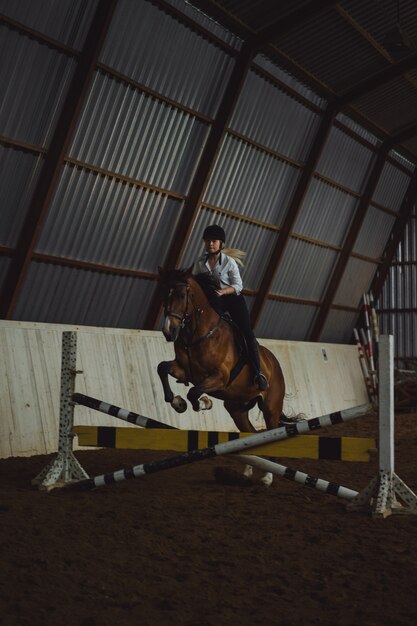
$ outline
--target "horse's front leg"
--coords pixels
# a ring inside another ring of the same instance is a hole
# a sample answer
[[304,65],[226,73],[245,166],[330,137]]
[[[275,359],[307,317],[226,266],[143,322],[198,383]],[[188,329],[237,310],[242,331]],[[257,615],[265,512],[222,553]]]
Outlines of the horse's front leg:
[[186,401],[179,395],[175,396],[170,386],[168,376],[171,375],[177,379],[177,381],[186,383],[187,379],[185,371],[181,367],[176,360],[171,361],[160,362],[157,369],[163,388],[165,401],[169,403],[177,413],[183,413],[187,408]]

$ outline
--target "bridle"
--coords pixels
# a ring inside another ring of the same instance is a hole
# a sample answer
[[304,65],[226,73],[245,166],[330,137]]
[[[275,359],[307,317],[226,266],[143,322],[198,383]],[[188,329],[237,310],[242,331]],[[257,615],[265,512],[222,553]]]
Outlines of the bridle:
[[[197,315],[196,325],[190,341],[186,341],[184,336],[180,336],[186,350],[206,339],[208,339],[213,335],[220,325],[222,318],[220,315],[216,326],[210,330],[204,336],[197,336],[197,338],[193,339],[194,335],[198,333],[198,317],[204,312],[203,309],[196,307],[193,301],[192,295],[190,295],[190,286],[188,282],[183,284],[186,288],[186,304],[184,312],[181,314],[169,309],[169,301],[174,289],[172,286],[170,289],[164,307],[164,313],[165,317],[172,317],[180,320],[181,324],[181,331],[190,323],[194,313]],[[188,311],[190,302],[193,308],[191,315]]]
[[[186,283],[186,303],[185,310],[182,315],[168,308],[169,302],[174,289],[171,287],[168,294],[164,308],[164,313],[165,317],[173,317],[180,320],[182,329],[189,323],[191,319],[191,315],[188,313],[188,309],[190,301],[190,287],[188,283]],[[196,311],[200,311],[199,309],[195,309]]]

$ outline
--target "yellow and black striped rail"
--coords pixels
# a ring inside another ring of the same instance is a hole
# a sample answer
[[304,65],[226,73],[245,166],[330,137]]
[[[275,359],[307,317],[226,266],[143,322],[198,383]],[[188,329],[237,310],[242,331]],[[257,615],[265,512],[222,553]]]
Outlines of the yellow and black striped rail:
[[[254,433],[201,431],[142,429],[127,427],[86,426],[78,425],[73,427],[73,433],[77,435],[79,446],[85,446],[130,449],[171,450],[178,452],[185,452],[247,437]],[[302,458],[369,462],[372,453],[376,448],[376,441],[371,438],[337,437],[327,437],[307,434],[271,443],[245,450],[245,454],[291,458]]]

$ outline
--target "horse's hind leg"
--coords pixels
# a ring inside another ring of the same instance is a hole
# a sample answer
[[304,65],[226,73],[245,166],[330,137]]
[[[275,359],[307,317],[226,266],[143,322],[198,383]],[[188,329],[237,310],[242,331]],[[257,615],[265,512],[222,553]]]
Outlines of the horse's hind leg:
[[264,418],[267,430],[278,428],[281,424],[282,411],[283,407],[284,392],[279,392],[271,387],[270,387],[262,400],[259,404],[261,410]]
[[259,403],[259,407],[261,410],[268,430],[277,428],[286,425],[305,420],[305,418],[302,413],[292,417],[288,417],[282,410],[283,404],[283,400],[269,397],[269,389],[268,393],[264,399]]
[[[242,432],[257,432],[250,421],[248,409],[241,405],[226,401],[223,404],[231,416],[239,430]],[[261,481],[267,487],[271,485],[273,480],[273,475],[268,472],[262,476]],[[246,464],[243,473],[246,478],[251,478],[253,474],[253,466]]]
[[[251,423],[249,419],[248,409],[243,406],[229,401],[225,401],[224,406],[231,416],[237,427],[241,432],[256,432],[256,430]],[[251,465],[245,465],[243,473],[246,478],[251,478],[253,474],[253,469]]]
[[243,405],[229,401],[225,401],[224,406],[231,416],[233,420],[239,431],[244,432],[256,432],[256,430],[251,423],[249,419],[249,412],[247,408]]

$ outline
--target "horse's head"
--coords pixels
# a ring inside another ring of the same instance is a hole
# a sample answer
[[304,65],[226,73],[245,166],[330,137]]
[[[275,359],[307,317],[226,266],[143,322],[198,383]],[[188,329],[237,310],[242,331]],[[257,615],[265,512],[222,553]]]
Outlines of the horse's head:
[[173,342],[177,340],[181,329],[183,328],[190,318],[191,313],[190,300],[190,284],[188,280],[191,276],[192,272],[192,268],[185,270],[164,270],[159,266],[159,282],[164,304],[164,314],[165,318],[163,328],[163,333],[167,341]]

